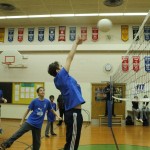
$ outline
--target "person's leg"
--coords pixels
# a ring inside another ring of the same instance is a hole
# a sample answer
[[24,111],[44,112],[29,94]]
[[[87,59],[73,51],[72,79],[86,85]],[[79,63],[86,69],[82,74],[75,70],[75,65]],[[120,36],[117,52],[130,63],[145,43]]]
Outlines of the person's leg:
[[65,112],[65,116],[66,132],[66,143],[64,147],[64,150],[77,150],[78,148],[79,143],[80,139],[80,135],[82,126],[83,120],[81,113],[81,110],[74,110],[72,111],[73,110]]
[[48,137],[49,137],[50,124],[50,123],[47,119],[47,123],[45,132],[45,136]]
[[51,135],[58,135],[54,133],[53,128],[53,122],[50,122],[50,127]]
[[0,134],[4,133],[3,132],[1,125],[1,104],[0,106]]
[[31,131],[32,126],[29,124],[25,122],[18,131],[14,134],[8,139],[1,144],[3,147],[8,148],[13,144],[13,142],[23,135],[25,133],[29,131],[30,129]]
[[31,150],[40,150],[41,140],[41,129],[33,127],[32,126],[32,131],[33,145],[33,149]]
[[66,143],[64,147],[64,150],[70,150],[70,145],[72,137],[73,127],[73,112],[71,111],[66,111],[65,113],[65,117],[66,131]]
[[105,110],[105,116],[109,115],[108,114],[108,107],[107,109],[108,102],[107,104],[108,101],[106,99]]
[[[74,146],[74,150],[77,150],[79,145],[79,141],[80,141],[81,129],[82,129],[83,118],[81,112],[77,113],[77,135],[76,134],[75,145],[74,145],[74,142],[71,143],[73,147]],[[73,141],[73,140],[72,140]]]
[[143,109],[141,109],[140,111],[139,109],[140,117],[139,121],[142,122],[143,122]]

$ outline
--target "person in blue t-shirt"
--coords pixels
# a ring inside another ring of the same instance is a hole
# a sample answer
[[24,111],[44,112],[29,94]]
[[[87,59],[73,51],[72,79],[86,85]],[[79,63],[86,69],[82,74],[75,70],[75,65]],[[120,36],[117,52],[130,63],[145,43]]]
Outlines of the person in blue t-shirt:
[[48,72],[51,76],[55,77],[54,79],[54,83],[56,87],[61,93],[64,99],[65,109],[65,114],[66,134],[66,143],[64,147],[64,150],[77,150],[78,148],[80,137],[81,130],[83,121],[83,118],[81,112],[81,105],[85,102],[82,96],[80,85],[77,82],[73,77],[69,75],[70,66],[76,52],[77,46],[82,43],[82,40],[79,36],[76,41],[74,43],[71,50],[68,55],[64,67],[61,66],[57,61],[49,65]]
[[[50,111],[48,111],[47,114],[47,124],[45,132],[45,136],[48,137],[49,137],[49,133],[50,131],[51,135],[55,136],[58,135],[54,133],[53,128],[53,123],[56,119],[55,115]],[[56,111],[56,103],[54,103],[54,96],[52,95],[51,94],[49,98],[51,103],[52,108]]]
[[[31,130],[32,130],[33,150],[39,150],[40,148],[40,144],[41,144],[40,140],[41,136],[41,129],[44,119],[45,113],[50,110],[60,119],[61,119],[52,108],[52,107],[49,100],[44,98],[45,92],[44,88],[43,87],[39,87],[37,90],[38,98],[36,98],[33,100],[31,102],[28,107],[28,108],[23,117],[20,123],[21,128],[14,134],[8,139],[1,144],[0,149],[1,150],[5,150],[5,149],[10,147],[13,143],[16,140],[20,137],[25,133]],[[24,121],[26,117],[30,111],[32,111],[28,118],[27,119],[25,123]]]
[[[7,101],[3,96],[3,92],[4,91],[0,90],[0,102],[3,101],[1,102],[7,103]],[[1,104],[0,107],[0,134],[4,133],[3,132],[3,129],[1,127]]]

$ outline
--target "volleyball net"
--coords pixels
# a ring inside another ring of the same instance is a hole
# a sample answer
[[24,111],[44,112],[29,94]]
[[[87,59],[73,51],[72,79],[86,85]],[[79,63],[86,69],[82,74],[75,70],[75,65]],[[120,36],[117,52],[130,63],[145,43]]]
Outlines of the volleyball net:
[[122,100],[127,101],[136,101],[137,97],[139,101],[150,101],[150,11],[149,11],[143,22],[140,27],[136,26],[133,27],[133,36],[134,38],[128,50],[124,56],[122,56],[122,61],[120,65],[113,76],[112,77],[112,83],[115,84],[120,83],[124,83],[126,86],[125,98],[121,97],[117,97],[113,96],[114,99]]

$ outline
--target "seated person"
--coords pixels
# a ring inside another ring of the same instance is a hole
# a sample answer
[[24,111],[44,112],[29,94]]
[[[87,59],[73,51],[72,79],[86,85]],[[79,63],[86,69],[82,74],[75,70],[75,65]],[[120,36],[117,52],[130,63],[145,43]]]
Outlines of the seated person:
[[[147,114],[148,111],[149,113],[149,109],[148,106],[149,102],[143,102],[143,108],[142,106],[143,115],[146,120],[148,119]],[[144,95],[144,98],[148,98],[148,96],[146,95]]]
[[[134,119],[138,121],[143,122],[143,112],[139,110],[141,109],[139,108],[140,102],[138,100],[138,96],[134,96],[134,100],[132,100],[132,109],[134,113]],[[139,114],[140,112],[140,119],[138,119]]]

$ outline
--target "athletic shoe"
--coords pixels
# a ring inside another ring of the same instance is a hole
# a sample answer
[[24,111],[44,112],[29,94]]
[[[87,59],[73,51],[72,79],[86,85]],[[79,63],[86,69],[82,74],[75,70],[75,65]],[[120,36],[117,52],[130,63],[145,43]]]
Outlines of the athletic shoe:
[[1,144],[0,146],[0,150],[5,150],[7,148],[3,145],[5,144]]
[[45,137],[49,138],[50,136],[49,135],[45,135]]
[[3,130],[4,129],[0,128],[0,134],[3,134]]
[[141,119],[138,120],[143,123],[143,120]]
[[54,133],[50,133],[52,134],[51,135],[56,136],[58,135]]

